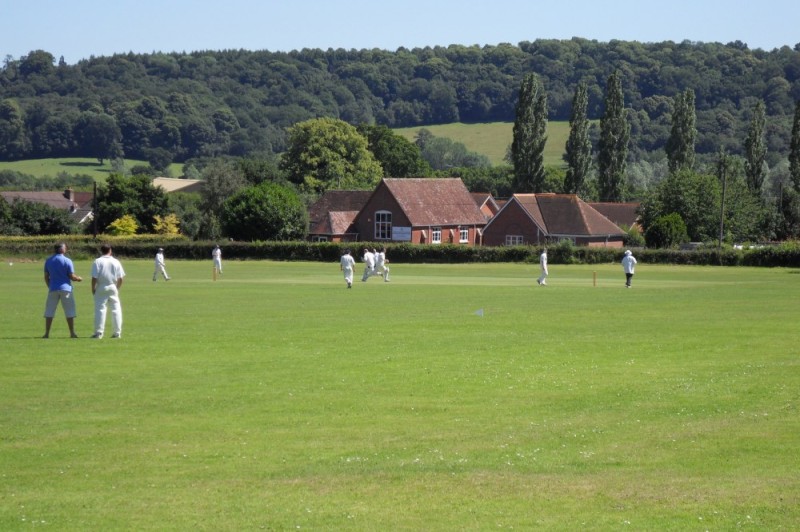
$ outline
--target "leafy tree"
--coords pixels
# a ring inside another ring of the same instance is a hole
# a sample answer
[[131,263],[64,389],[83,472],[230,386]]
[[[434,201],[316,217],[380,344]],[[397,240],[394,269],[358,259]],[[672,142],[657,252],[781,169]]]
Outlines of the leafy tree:
[[107,228],[111,223],[127,214],[135,218],[138,229],[145,233],[153,233],[156,215],[165,216],[168,212],[168,204],[166,194],[162,188],[154,187],[149,177],[145,176],[123,176],[116,174],[111,174],[105,184],[98,187],[97,202],[98,209],[95,214],[98,227]]
[[436,137],[431,134],[425,141],[420,149],[422,158],[434,171],[450,171],[454,168],[474,168],[487,167],[491,166],[487,157],[481,154],[469,151],[464,144],[445,137]]
[[127,214],[113,221],[107,226],[107,230],[113,235],[135,235],[139,227],[136,218],[131,215]]
[[515,191],[519,193],[542,192],[545,180],[544,163],[544,149],[546,141],[547,111],[547,96],[536,75],[529,74],[524,77],[519,90],[511,149],[511,161],[514,168],[515,181],[514,185]]
[[224,204],[227,199],[248,186],[248,182],[236,164],[219,160],[215,160],[203,169],[202,176],[204,183],[202,191],[203,200],[202,209],[214,215],[218,216],[222,213]]
[[792,131],[789,157],[790,169],[790,176],[796,192],[800,193],[800,101],[797,101],[795,108]]
[[319,118],[301,122],[290,128],[287,151],[281,156],[280,168],[286,171],[288,180],[299,185],[306,192],[319,193],[329,189],[372,189],[383,175],[383,170],[368,148],[367,140],[352,126],[338,119],[326,118]]
[[661,182],[653,193],[642,202],[641,215],[642,224],[645,234],[655,223],[657,219],[668,214],[677,213],[684,222],[689,238],[693,241],[701,241],[712,240],[718,232],[719,211],[721,188],[717,177],[686,171],[682,171],[670,175]]
[[566,145],[566,149],[564,158],[568,165],[564,185],[564,192],[570,194],[577,194],[582,190],[589,173],[592,157],[592,146],[589,134],[589,122],[587,113],[588,101],[587,85],[581,81],[577,87],[574,94],[570,119],[570,132]]
[[753,115],[750,124],[747,137],[745,141],[745,173],[747,180],[747,184],[751,191],[760,194],[765,176],[765,164],[767,149],[764,137],[764,132],[766,121],[764,104],[760,100],[753,109]]
[[25,125],[24,114],[18,102],[12,99],[0,100],[0,159],[5,160],[9,160],[18,159],[24,157],[30,148],[30,143],[25,131]]
[[419,146],[409,141],[405,138],[395,133],[385,125],[368,125],[364,124],[357,127],[358,131],[368,140],[368,147],[382,167],[385,177],[416,177],[430,175],[431,167],[422,156]]
[[624,184],[628,146],[630,134],[630,127],[627,122],[623,96],[622,83],[619,73],[615,71],[608,79],[605,98],[605,111],[600,123],[600,136],[598,148],[598,185],[600,201],[617,202],[624,200]]
[[659,216],[650,226],[645,233],[644,237],[648,247],[665,248],[675,247],[682,243],[688,241],[688,236],[685,223],[679,214],[675,213]]
[[222,226],[225,234],[238,240],[252,241],[259,240],[285,240],[304,239],[308,230],[308,214],[303,203],[295,192],[288,187],[269,182],[243,189],[226,201],[221,219]]
[[693,170],[695,158],[695,144],[697,134],[695,108],[695,95],[693,90],[687,89],[686,91],[677,95],[674,99],[671,131],[666,146],[666,150],[669,166],[669,171],[673,173],[682,170]]
[[0,195],[0,234],[9,235],[18,234],[19,232],[12,223],[12,217],[11,208],[7,201]]
[[9,205],[3,200],[0,204],[0,230],[2,234],[17,235],[51,235],[76,233],[78,229],[77,223],[66,210],[55,208],[43,203],[20,200],[15,200]]
[[189,238],[196,239],[199,235],[202,218],[200,207],[202,200],[201,194],[196,193],[176,192],[168,194],[168,210],[174,214],[180,222],[180,232]]
[[239,159],[233,164],[249,184],[256,185],[266,181],[279,181],[283,180],[283,172],[279,169],[277,157],[272,156],[264,156],[260,157],[250,157]]
[[800,191],[793,189],[788,189],[783,192],[780,198],[779,210],[780,214],[779,224],[776,232],[776,236],[781,239],[796,239],[800,238]]
[[180,234],[180,222],[178,218],[173,212],[164,216],[155,215],[154,220],[153,229],[155,234],[170,235],[176,235]]
[[86,154],[96,158],[102,164],[105,159],[113,159],[122,155],[121,143],[121,133],[113,117],[103,113],[86,112],[81,115],[76,126],[76,133],[82,148]]

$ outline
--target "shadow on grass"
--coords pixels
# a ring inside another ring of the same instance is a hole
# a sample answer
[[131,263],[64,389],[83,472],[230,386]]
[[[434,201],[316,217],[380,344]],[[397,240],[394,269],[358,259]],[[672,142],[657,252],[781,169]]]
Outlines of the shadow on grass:
[[60,166],[77,167],[102,167],[103,164],[96,162],[60,162],[59,164]]

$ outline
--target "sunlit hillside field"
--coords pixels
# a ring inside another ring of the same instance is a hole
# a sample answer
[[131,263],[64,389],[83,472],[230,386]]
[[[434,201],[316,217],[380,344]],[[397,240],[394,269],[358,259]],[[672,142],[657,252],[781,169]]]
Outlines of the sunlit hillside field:
[[[472,530],[591,529],[670,530],[795,529],[800,521],[800,345],[797,328],[800,270],[639,265],[632,289],[625,289],[620,265],[552,266],[548,287],[536,286],[537,267],[528,264],[392,265],[392,283],[375,278],[347,290],[336,263],[225,261],[224,278],[213,282],[211,262],[169,261],[166,268],[174,280],[153,282],[151,261],[123,261],[128,274],[122,292],[125,320],[122,340],[91,340],[92,304],[88,280],[76,286],[78,339],[69,339],[60,308],[49,340],[42,340],[45,291],[40,262],[0,263],[0,530],[70,530]],[[77,271],[88,278],[90,262],[79,261]]]
[[[508,164],[504,159],[512,141],[513,131],[513,123],[507,122],[497,122],[495,123],[469,124],[459,123],[395,129],[393,131],[413,142],[420,129],[428,129],[435,137],[445,137],[457,142],[463,143],[469,151],[476,152],[487,156],[493,165]],[[547,139],[544,155],[544,163],[548,166],[559,166],[564,165],[563,156],[569,133],[569,123],[549,121],[547,127]]]
[[[62,173],[77,175],[87,175],[100,182],[104,182],[108,175],[113,172],[111,161],[106,159],[101,165],[97,159],[87,158],[53,158],[51,159],[37,159],[9,162],[0,162],[0,171],[9,170],[38,177],[50,176],[55,177]],[[169,166],[172,177],[180,177],[182,173],[183,163],[176,163]],[[138,165],[148,165],[145,161],[126,160],[125,164],[129,169]]]

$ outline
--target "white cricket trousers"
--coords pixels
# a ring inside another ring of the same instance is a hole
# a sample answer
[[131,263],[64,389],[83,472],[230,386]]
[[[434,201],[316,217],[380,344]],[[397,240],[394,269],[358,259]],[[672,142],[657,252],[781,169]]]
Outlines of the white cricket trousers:
[[110,309],[111,313],[112,327],[114,335],[121,335],[122,325],[123,320],[121,303],[117,286],[113,284],[102,287],[97,287],[94,297],[95,301],[95,334],[102,336],[104,332],[107,309]]

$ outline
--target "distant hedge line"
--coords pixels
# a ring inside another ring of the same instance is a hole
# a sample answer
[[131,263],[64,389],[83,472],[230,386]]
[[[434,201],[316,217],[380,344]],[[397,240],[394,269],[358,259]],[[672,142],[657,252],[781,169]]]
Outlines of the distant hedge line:
[[[349,248],[358,261],[365,247],[378,248],[385,245],[389,261],[403,263],[538,262],[541,247],[525,246],[495,247],[476,247],[445,244],[439,245],[422,245],[402,243],[374,243],[368,242],[342,243],[282,242],[232,242],[222,241],[223,259],[241,260],[318,261],[337,262],[344,249]],[[167,259],[210,260],[211,250],[216,243],[208,241],[193,241],[180,237],[165,237],[161,235],[138,235],[134,237],[104,237],[97,240],[83,236],[47,237],[0,237],[0,256],[34,259],[43,259],[52,253],[53,243],[60,241],[67,242],[70,256],[76,259],[88,259],[98,255],[101,242],[110,242],[116,255],[125,258],[152,258],[158,247],[164,247]],[[717,265],[732,266],[800,267],[800,243],[794,242],[750,249],[704,248],[693,250],[649,249],[632,248],[638,262],[653,264]],[[561,243],[548,246],[548,259],[551,264],[596,264],[620,262],[624,250],[617,248],[588,248]]]

